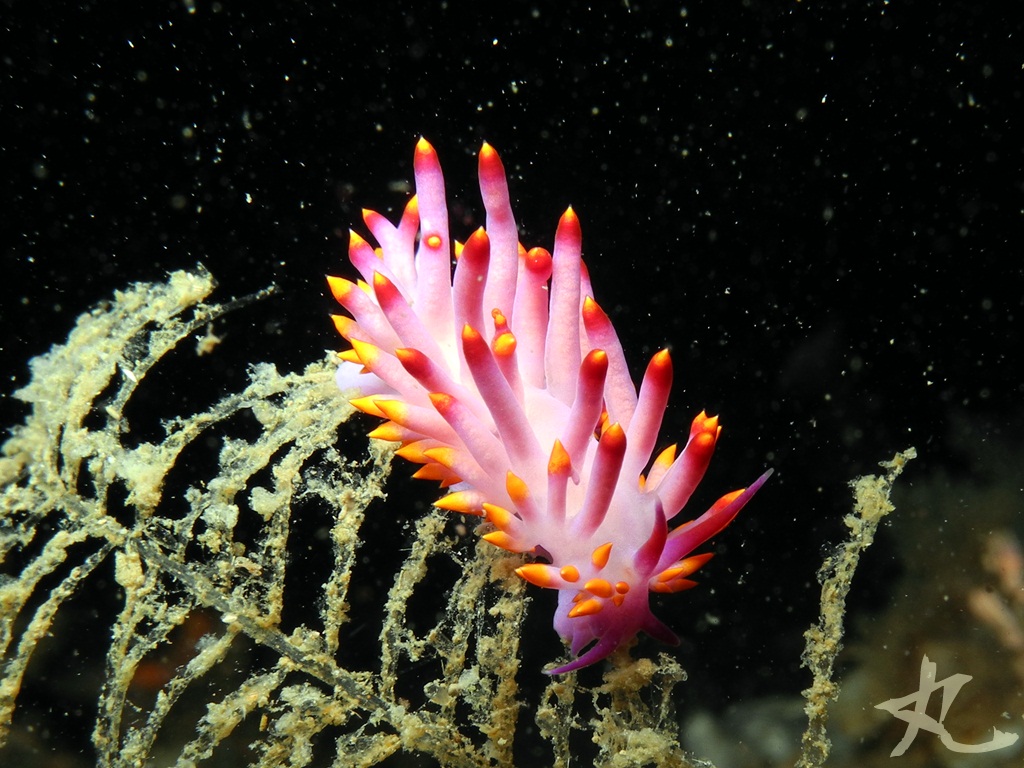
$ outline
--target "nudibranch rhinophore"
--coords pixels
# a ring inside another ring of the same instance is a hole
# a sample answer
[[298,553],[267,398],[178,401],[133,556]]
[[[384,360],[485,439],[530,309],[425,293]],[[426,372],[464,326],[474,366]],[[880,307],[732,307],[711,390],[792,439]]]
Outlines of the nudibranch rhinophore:
[[596,302],[581,254],[581,225],[571,207],[560,217],[552,251],[520,245],[504,167],[495,150],[485,142],[479,153],[479,181],[487,222],[461,243],[451,241],[443,175],[434,147],[421,138],[414,154],[415,192],[396,227],[375,211],[364,211],[364,222],[380,247],[375,248],[353,231],[348,254],[362,280],[328,277],[331,293],[350,315],[333,317],[337,330],[352,346],[342,353],[336,381],[357,409],[384,420],[369,437],[402,443],[397,454],[421,466],[413,476],[438,481],[449,492],[435,504],[445,510],[484,517],[491,530],[482,537],[493,545],[536,558],[515,570],[526,582],[560,591],[553,625],[576,657],[549,673],[567,673],[600,660],[641,631],[670,644],[679,640],[651,611],[648,592],[674,593],[696,585],[689,577],[712,556],[691,552],[726,527],[769,477],[770,469],[747,488],[726,494],[697,519],[670,528],[705,472],[721,429],[717,417],[698,414],[681,453],[672,444],[653,457],[673,378],[669,352],[659,350],[650,361],[638,393],[628,371],[622,347],[607,315]]

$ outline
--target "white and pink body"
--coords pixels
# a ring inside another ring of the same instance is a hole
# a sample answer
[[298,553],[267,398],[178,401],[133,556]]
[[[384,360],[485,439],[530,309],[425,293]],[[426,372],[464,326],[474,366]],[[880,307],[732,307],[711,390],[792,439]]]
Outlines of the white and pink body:
[[357,282],[329,277],[331,291],[352,317],[335,316],[336,327],[353,346],[342,355],[337,381],[358,409],[386,420],[370,437],[400,442],[399,455],[422,465],[415,476],[438,481],[450,491],[436,505],[446,510],[482,516],[495,527],[483,537],[494,545],[545,560],[524,565],[516,572],[532,584],[560,590],[554,626],[577,657],[550,673],[564,673],[598,661],[641,630],[671,644],[677,637],[649,611],[649,592],[677,592],[695,585],[688,577],[711,557],[689,553],[727,526],[771,474],[769,470],[747,489],[728,493],[697,519],[669,529],[704,474],[720,431],[716,417],[697,415],[681,453],[672,445],[653,457],[672,381],[672,366],[667,350],[653,355],[638,394],[610,320],[595,302],[581,254],[581,225],[571,208],[562,215],[551,253],[540,247],[527,251],[519,242],[504,169],[496,152],[486,143],[479,154],[479,179],[488,225],[452,247],[442,171],[433,147],[421,138],[414,157],[416,192],[397,227],[375,212],[364,211],[365,222],[379,245],[376,250],[353,232],[349,259],[363,277]]

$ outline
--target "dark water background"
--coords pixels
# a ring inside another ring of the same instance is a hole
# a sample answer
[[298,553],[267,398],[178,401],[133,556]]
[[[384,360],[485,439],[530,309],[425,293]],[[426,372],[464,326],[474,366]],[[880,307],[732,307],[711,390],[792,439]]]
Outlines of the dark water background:
[[[475,152],[485,138],[504,158],[524,244],[549,246],[560,211],[572,203],[583,223],[585,255],[598,298],[613,317],[637,376],[657,348],[672,347],[677,377],[663,440],[682,438],[695,411],[719,412],[726,428],[700,501],[749,482],[770,465],[778,474],[721,540],[699,590],[663,602],[660,614],[686,638],[680,655],[691,674],[684,699],[715,708],[752,695],[799,691],[808,681],[798,667],[802,633],[816,612],[815,572],[826,546],[839,540],[850,479],[911,444],[921,457],[905,474],[910,485],[942,472],[963,480],[977,475],[983,445],[1018,451],[1021,433],[1024,200],[1021,24],[973,2],[808,2],[410,3],[195,3],[2,3],[0,67],[0,240],[2,272],[0,359],[5,396],[27,380],[26,360],[63,338],[74,317],[118,287],[204,262],[231,296],[276,283],[282,290],[229,332],[247,337],[222,359],[224,388],[242,380],[245,362],[263,360],[297,368],[335,345],[323,275],[343,273],[346,233],[365,206],[398,216],[419,135],[434,142],[446,171],[454,235],[464,237],[483,220],[475,182]],[[853,595],[859,609],[884,606],[891,577],[900,571],[896,543],[883,536]],[[184,404],[204,395],[202,382],[169,380],[168,396]],[[21,417],[10,398],[0,401],[5,425]],[[428,503],[433,489],[419,485],[408,493]]]

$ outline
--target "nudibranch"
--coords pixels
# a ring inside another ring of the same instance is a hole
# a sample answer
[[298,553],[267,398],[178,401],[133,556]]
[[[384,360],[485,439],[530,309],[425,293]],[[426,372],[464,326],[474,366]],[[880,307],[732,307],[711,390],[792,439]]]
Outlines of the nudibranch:
[[348,256],[362,280],[328,277],[330,292],[349,314],[332,317],[338,331],[352,346],[342,353],[336,381],[357,409],[385,421],[368,434],[373,438],[401,443],[397,455],[421,465],[414,477],[438,481],[448,493],[435,504],[445,510],[483,517],[489,526],[483,537],[490,544],[535,558],[515,571],[525,581],[560,592],[553,626],[576,658],[548,672],[559,675],[595,663],[641,631],[665,642],[678,643],[676,635],[650,611],[649,592],[676,593],[696,585],[689,577],[712,557],[691,552],[726,527],[769,477],[770,470],[748,487],[725,495],[698,518],[670,528],[705,472],[721,430],[716,417],[698,414],[682,452],[670,445],[652,459],[672,383],[672,365],[666,349],[652,356],[638,392],[627,369],[623,349],[608,317],[595,300],[581,252],[581,226],[571,207],[560,217],[551,253],[540,246],[527,250],[520,244],[504,167],[495,150],[485,142],[479,153],[479,181],[487,222],[461,243],[451,243],[443,173],[433,147],[421,138],[414,155],[415,192],[396,226],[373,210],[362,216],[378,247],[352,232]]

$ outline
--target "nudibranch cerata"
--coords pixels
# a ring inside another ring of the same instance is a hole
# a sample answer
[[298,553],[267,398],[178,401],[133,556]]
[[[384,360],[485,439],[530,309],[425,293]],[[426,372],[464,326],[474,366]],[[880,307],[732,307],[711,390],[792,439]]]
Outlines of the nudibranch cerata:
[[705,472],[721,429],[717,417],[698,414],[681,453],[672,444],[652,459],[672,383],[672,365],[666,349],[653,355],[637,393],[615,329],[595,299],[581,253],[581,224],[571,207],[560,217],[551,252],[539,247],[527,250],[520,244],[503,163],[486,142],[479,152],[479,181],[487,222],[461,243],[451,241],[443,173],[433,146],[421,138],[414,156],[415,192],[396,227],[375,211],[364,211],[364,222],[380,247],[375,248],[353,231],[348,254],[362,280],[328,277],[331,293],[350,315],[333,317],[337,330],[352,346],[342,353],[336,381],[357,409],[384,420],[369,437],[402,443],[398,455],[421,465],[414,477],[438,481],[449,492],[435,504],[445,510],[484,517],[491,530],[482,537],[493,545],[536,558],[515,570],[526,582],[560,591],[553,625],[576,657],[549,673],[567,673],[600,660],[641,631],[670,644],[679,640],[650,610],[648,592],[673,593],[695,586],[689,577],[712,557],[691,552],[726,527],[769,477],[768,471],[747,488],[726,494],[695,520],[670,528]]

